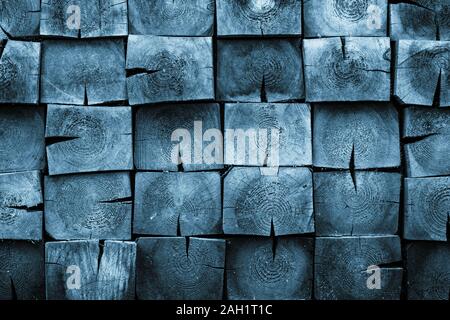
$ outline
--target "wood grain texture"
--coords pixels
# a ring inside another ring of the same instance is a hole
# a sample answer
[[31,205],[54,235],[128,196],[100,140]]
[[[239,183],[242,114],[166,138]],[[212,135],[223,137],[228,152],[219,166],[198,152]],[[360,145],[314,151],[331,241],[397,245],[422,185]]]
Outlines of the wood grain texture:
[[396,41],[401,40],[436,40],[437,36],[436,17],[434,12],[427,8],[409,3],[400,3],[396,4],[390,4],[390,35],[392,39]]
[[291,237],[276,239],[275,249],[271,239],[255,238],[235,238],[227,241],[227,257],[226,261],[227,283],[227,298],[231,300],[309,300],[312,296],[313,274],[313,240],[308,238],[301,238]]
[[134,105],[150,103],[201,100],[214,100],[214,87],[212,37],[171,37],[131,35],[128,38],[128,47],[126,69],[132,73],[127,79],[128,94],[130,104]]
[[222,228],[221,185],[220,173],[212,172],[177,173],[137,172],[136,176],[134,206],[134,217],[133,230],[135,234],[164,235],[176,236],[178,232],[183,236],[221,234]]
[[[88,241],[74,241],[52,242],[46,243],[45,265],[46,269],[46,295],[48,300],[133,300],[135,295],[135,276],[136,242],[105,241],[101,252],[98,241],[90,240]],[[70,267],[78,267],[80,277],[79,288],[68,287],[67,282],[71,283],[73,274]]]
[[396,167],[400,166],[400,133],[398,115],[396,110],[391,104],[377,103],[361,103],[355,104],[329,103],[316,105],[314,109],[313,156],[314,166],[319,167],[343,169],[349,169],[353,166],[357,169],[380,168]]
[[21,37],[19,38],[38,36],[39,34],[40,8],[40,0],[3,0],[0,5],[0,28],[5,36],[13,38]]
[[130,181],[129,173],[117,173],[86,174],[62,176],[45,176],[45,230],[53,239],[60,240],[91,239],[98,239],[127,240],[131,238],[131,214],[132,207]]
[[366,38],[358,37],[336,38],[310,39],[303,39],[305,72],[306,101],[312,102],[335,101],[390,101],[390,59],[391,51],[389,38],[380,37],[376,38]]
[[41,82],[41,103],[47,103],[85,105],[95,105],[110,102],[127,100],[126,87],[125,58],[125,48],[123,40],[48,40],[43,42],[43,52]]
[[319,300],[399,300],[402,280],[402,268],[396,267],[380,267],[381,289],[368,289],[367,280],[371,274],[366,272],[369,266],[375,266],[397,262],[401,260],[400,238],[393,236],[373,236],[369,237],[340,237],[336,238],[326,237],[316,237],[315,256],[315,297]]
[[50,175],[85,172],[133,170],[132,121],[132,113],[130,107],[90,107],[49,105],[47,111],[46,137],[49,141],[53,140],[60,141],[47,146],[48,167]]
[[141,300],[218,300],[222,299],[225,261],[225,240],[189,238],[189,244],[186,243],[186,238],[138,238],[137,245],[136,286],[137,298]]
[[314,232],[312,172],[306,168],[280,168],[277,176],[265,176],[260,174],[260,168],[237,168],[232,169],[224,179],[223,218],[224,234],[254,235],[269,236],[273,231],[277,236],[284,235],[310,233]]
[[239,40],[217,40],[217,99],[222,101],[259,102],[277,102],[304,98],[303,70],[300,39],[263,39],[253,40],[241,39]]

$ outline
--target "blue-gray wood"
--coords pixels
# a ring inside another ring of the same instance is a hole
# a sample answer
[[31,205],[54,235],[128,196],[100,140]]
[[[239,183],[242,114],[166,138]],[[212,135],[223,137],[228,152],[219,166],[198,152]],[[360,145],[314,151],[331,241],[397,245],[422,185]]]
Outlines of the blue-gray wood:
[[43,218],[43,211],[42,207],[43,201],[40,172],[36,171],[14,173],[0,174],[0,239],[27,240],[42,240]]
[[222,300],[223,292],[225,257],[225,240],[175,237],[176,238],[139,238],[137,242],[136,283],[137,298],[142,300]]
[[[41,0],[3,0],[0,5],[0,30],[0,34],[2,33],[7,37],[16,38],[39,36],[40,5]],[[0,40],[3,37],[0,35]]]
[[[265,165],[288,166],[303,166],[312,165],[311,107],[307,104],[281,104],[249,103],[247,104],[225,104],[225,121],[224,154],[225,164],[234,165],[242,165],[261,166]],[[248,148],[243,148],[245,139],[249,139]],[[258,156],[255,161],[250,161],[253,156]],[[227,130],[234,135],[228,136]]]
[[128,0],[129,12],[129,30],[130,34],[139,35],[190,36],[212,36],[214,31],[215,0],[174,0],[170,1],[162,0]]
[[150,103],[201,100],[214,100],[214,78],[213,61],[212,38],[208,37],[173,37],[132,35],[128,37],[127,58],[126,67],[128,72],[127,85],[130,105],[137,105]]
[[382,103],[361,103],[355,104],[329,103],[315,105],[314,111],[313,138],[313,160],[314,166],[319,167],[343,169],[353,168],[358,169],[400,167],[400,138],[398,114],[393,105]]
[[401,179],[401,175],[397,173],[355,171],[353,178],[351,172],[347,171],[327,172],[314,173],[314,199],[316,234],[320,236],[380,235],[392,235],[397,232],[399,215]]
[[44,109],[39,107],[11,106],[0,106],[0,172],[30,171],[44,169],[45,165],[45,116]]
[[125,56],[125,44],[123,40],[69,40],[48,40],[43,42],[43,53],[41,79],[41,103],[48,103],[86,105],[95,105],[110,102],[127,100],[126,87]]
[[[315,299],[321,300],[399,300],[400,296],[403,270],[401,267],[383,266],[383,264],[391,264],[401,261],[401,253],[400,238],[396,236],[371,236],[367,237],[317,237],[315,244],[315,270],[314,279]],[[369,267],[379,266],[380,270],[379,278],[373,282],[368,278],[374,274]],[[379,289],[367,285],[379,281]]]
[[60,240],[95,239],[127,240],[131,239],[131,225],[132,205],[129,173],[104,173],[56,176],[45,176],[45,230],[53,239]]
[[312,172],[307,168],[280,168],[277,175],[263,175],[258,167],[248,168],[234,167],[224,179],[223,212],[223,226],[225,234],[252,235],[270,236],[273,232],[276,236],[285,235],[310,233],[314,232],[313,195]]
[[302,24],[301,20],[302,14],[302,0],[267,0],[263,1],[259,0],[216,0],[217,10],[217,32],[218,36],[281,36],[300,36],[302,32]]
[[436,24],[436,17],[434,12],[427,8],[409,1],[408,3],[402,3],[390,4],[390,35],[392,39],[397,41],[402,39],[407,40],[437,40],[438,32]]
[[221,101],[238,102],[273,102],[300,99],[304,98],[303,66],[302,64],[301,43],[300,39],[267,39],[235,40],[217,40],[217,99]]
[[306,101],[312,102],[335,101],[390,101],[390,76],[391,58],[390,39],[383,37],[353,37],[343,38],[333,37],[335,38],[309,39],[303,40],[305,72]]
[[8,40],[2,51],[2,46],[0,43],[0,103],[10,103],[33,104],[37,104],[39,100],[39,85],[40,67],[41,47],[40,43]]
[[133,166],[132,123],[132,113],[130,107],[92,107],[49,105],[47,111],[46,138],[58,141],[47,146],[47,152],[49,175],[86,172],[132,170]]
[[407,272],[408,285],[407,289],[408,295],[408,299],[413,300],[449,300],[450,292],[450,247],[448,243],[430,242],[415,242],[408,245],[407,250]]
[[134,212],[133,233],[137,234],[174,236],[178,234],[183,236],[222,234],[221,181],[220,174],[215,172],[170,173],[146,172],[138,172],[136,175],[134,205]]
[[102,244],[94,240],[85,241],[73,241],[51,242],[46,243],[45,250],[46,296],[48,300],[132,300],[135,296],[135,278],[136,242],[106,241]]
[[313,276],[313,239],[293,237],[283,238],[278,239],[258,238],[235,238],[228,241],[227,246],[226,260],[227,298],[231,300],[308,300],[312,298]]

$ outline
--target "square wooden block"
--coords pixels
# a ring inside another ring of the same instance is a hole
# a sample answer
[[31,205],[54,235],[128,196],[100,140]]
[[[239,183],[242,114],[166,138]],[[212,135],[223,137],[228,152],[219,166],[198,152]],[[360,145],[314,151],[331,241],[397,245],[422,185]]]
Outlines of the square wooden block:
[[41,0],[2,0],[0,8],[0,39],[2,39],[2,33],[4,34],[4,38],[15,38],[34,37],[39,35],[40,15]]
[[437,40],[437,34],[436,17],[435,12],[421,5],[417,5],[413,3],[395,3],[390,5],[390,35],[393,40]]

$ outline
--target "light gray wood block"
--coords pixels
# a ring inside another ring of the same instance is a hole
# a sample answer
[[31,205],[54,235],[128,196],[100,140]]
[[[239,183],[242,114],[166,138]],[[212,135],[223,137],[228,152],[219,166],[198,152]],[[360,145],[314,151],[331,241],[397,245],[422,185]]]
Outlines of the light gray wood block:
[[8,35],[12,38],[39,36],[40,4],[40,0],[5,0],[1,2],[0,11],[0,25],[4,32],[5,36]]
[[394,4],[390,4],[390,35],[393,40],[436,40],[437,35],[436,18],[435,13],[431,10],[425,7],[411,3],[396,3]]

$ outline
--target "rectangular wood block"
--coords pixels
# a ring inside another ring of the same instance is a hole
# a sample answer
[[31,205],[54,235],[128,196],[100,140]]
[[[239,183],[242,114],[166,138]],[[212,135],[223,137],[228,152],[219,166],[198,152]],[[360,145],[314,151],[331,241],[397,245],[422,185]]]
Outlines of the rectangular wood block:
[[110,173],[88,174],[56,176],[45,176],[45,230],[55,240],[102,239],[119,240],[127,240],[131,238],[131,227],[132,205],[130,181],[129,173]]
[[47,118],[46,131],[48,166],[50,175],[87,172],[133,170],[132,114],[131,107],[93,107],[49,105],[47,111]]
[[26,37],[33,37],[39,35],[40,13],[40,4],[41,0],[5,0],[1,2],[0,13],[0,23],[2,31],[7,34],[9,38]]
[[135,234],[162,235],[173,236],[180,235],[184,236],[201,235],[222,234],[221,179],[218,172],[207,172],[177,173],[138,172],[136,176],[134,206],[134,217],[133,230]]
[[392,39],[396,41],[401,40],[437,40],[437,35],[436,16],[433,11],[423,6],[417,0],[417,4],[411,3],[398,3],[390,4],[390,35]]
[[214,80],[212,38],[208,37],[173,37],[132,35],[128,37],[127,61],[126,66],[128,74],[127,82],[129,101],[131,105],[145,104],[149,103],[202,100],[214,100],[215,96],[214,89]]

